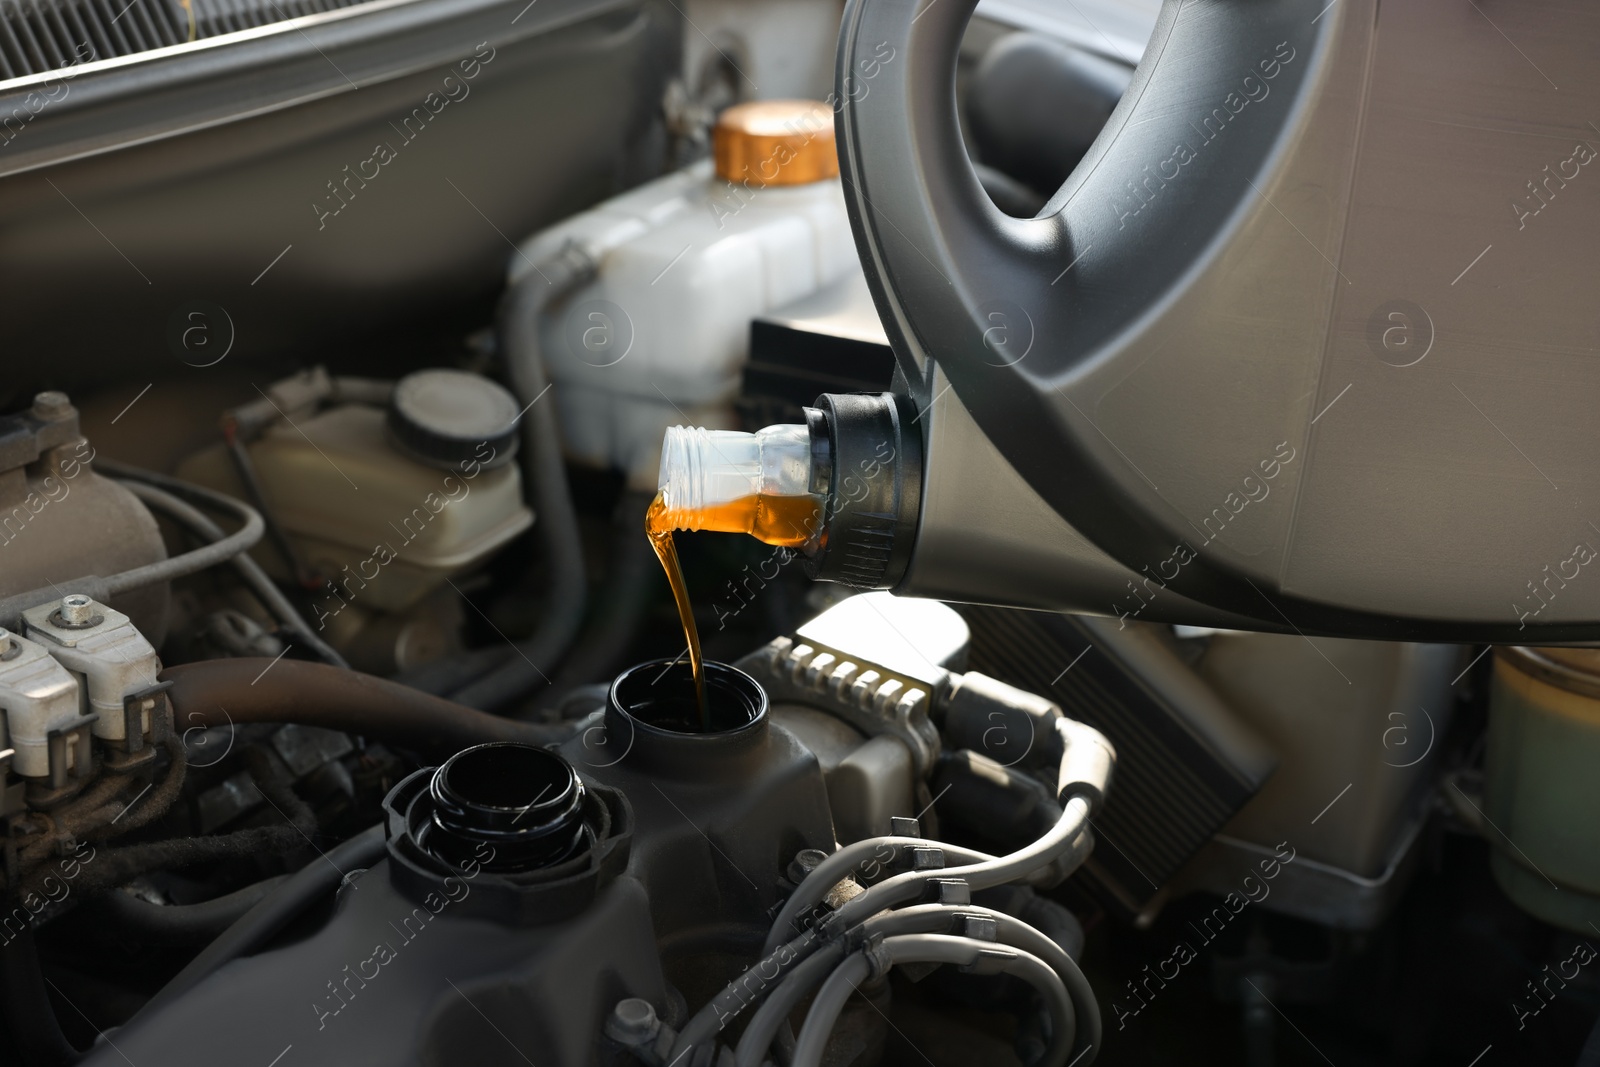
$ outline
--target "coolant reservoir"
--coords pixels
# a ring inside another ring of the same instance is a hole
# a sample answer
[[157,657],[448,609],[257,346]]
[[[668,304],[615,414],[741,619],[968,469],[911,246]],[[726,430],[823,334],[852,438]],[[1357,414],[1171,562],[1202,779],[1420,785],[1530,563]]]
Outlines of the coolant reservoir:
[[562,222],[525,242],[512,262],[513,282],[572,242],[599,265],[597,277],[548,309],[539,334],[568,455],[579,462],[624,470],[637,488],[652,488],[664,429],[687,421],[715,429],[735,425],[731,406],[748,352],[751,319],[812,292],[855,269],[856,255],[837,174],[832,110],[821,102],[765,101],[729,107],[714,129],[714,159],[668,175]]

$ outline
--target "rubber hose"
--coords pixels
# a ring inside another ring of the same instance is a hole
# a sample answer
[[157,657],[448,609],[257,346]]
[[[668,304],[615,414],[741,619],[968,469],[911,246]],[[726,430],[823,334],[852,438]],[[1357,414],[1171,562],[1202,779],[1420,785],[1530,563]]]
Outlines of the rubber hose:
[[[823,899],[835,883],[885,842],[899,847],[938,847],[958,860],[975,855],[984,857],[961,866],[909,871],[881,881],[845,903],[815,928],[770,951],[756,966],[763,970],[775,962],[783,972],[811,954],[818,946],[878,912],[917,898],[932,879],[965,880],[973,891],[1015,880],[1072,852],[1067,868],[1074,869],[1088,853],[1091,845],[1087,832],[1090,804],[1082,794],[1071,796],[1064,805],[1061,819],[1039,840],[1003,857],[990,857],[941,842],[912,838],[875,838],[844,847],[817,866],[791,895],[769,930],[768,945],[777,940],[801,911]],[[688,1021],[672,1046],[672,1057],[709,1041],[729,1012],[736,1013],[745,1007],[738,983],[734,981]]]
[[545,555],[550,581],[542,617],[532,636],[517,644],[518,652],[489,673],[453,694],[454,700],[472,707],[496,710],[523,697],[548,680],[576,636],[584,618],[587,599],[587,576],[576,512],[568,486],[554,403],[544,396],[548,388],[538,334],[545,306],[595,276],[596,264],[570,246],[513,282],[502,300],[498,326],[513,389],[528,407],[523,417],[522,460],[531,489],[537,520],[535,532]]
[[947,858],[963,864],[969,864],[995,860],[991,855],[944,842],[916,837],[884,836],[863,840],[841,847],[816,866],[799,884],[780,910],[770,929],[762,950],[764,955],[773,952],[783,943],[798,916],[823,901],[843,878],[854,876],[869,865],[881,865],[880,849],[893,849],[896,860],[903,853],[916,848],[940,848]]
[[1018,919],[1044,934],[1065,951],[1075,961],[1081,957],[1085,943],[1085,935],[1082,925],[1070,910],[1055,900],[1029,893],[1025,890],[1020,895],[1023,902],[1021,908],[1007,914],[1015,914]]
[[[232,566],[261,603],[286,630],[294,634],[326,662],[339,667],[349,667],[341,655],[318,636],[266,573],[247,553],[240,553],[229,560]],[[197,509],[161,488],[130,479],[119,482],[148,505],[178,522],[200,537],[216,543],[225,536],[221,528]]]
[[155,944],[202,945],[214,940],[252,908],[289,878],[286,874],[260,881],[207,901],[184,905],[159,905],[118,889],[104,894],[95,902],[95,907],[115,924],[119,933]]
[[961,879],[974,891],[1018,880],[1038,867],[1044,866],[1069,853],[1075,858],[1067,865],[1073,870],[1087,855],[1091,845],[1087,834],[1090,803],[1083,795],[1073,795],[1065,802],[1061,818],[1051,831],[1029,846],[995,859],[958,867],[905,872],[875,885],[842,905],[826,922],[839,929],[844,929],[879,911],[919,897],[926,884],[935,879]]
[[[169,764],[167,773],[160,783],[148,792],[148,799],[140,804],[138,795],[121,806],[106,825],[73,827],[74,835],[84,840],[99,841],[134,831],[152,823],[166,814],[181,794],[187,777],[188,767],[187,753],[180,739],[169,735],[160,744],[168,755]],[[136,804],[136,808],[129,814],[128,809]]]
[[386,854],[385,830],[381,823],[339,844],[294,874],[232,924],[156,994],[138,1015],[145,1018],[187,993],[228,962],[256,950],[319,899],[335,891],[347,873],[373,865]]
[[175,490],[181,495],[204,496],[206,502],[231,511],[243,521],[240,529],[214,542],[179,555],[106,577],[104,581],[108,596],[190,575],[235,558],[259,542],[264,532],[264,523],[260,513],[241,501],[150,472],[102,460],[95,465],[103,472],[119,478],[144,482]]
[[[887,912],[866,921],[861,928],[863,936],[895,937],[915,933],[957,934],[965,917],[983,917],[996,923],[997,942],[1034,954],[1054,970],[1068,991],[1074,1039],[1071,1052],[1085,1065],[1092,1062],[1101,1034],[1098,1003],[1079,966],[1054,938],[1014,916],[982,906],[928,904]],[[838,938],[819,949],[792,970],[762,1004],[749,1021],[736,1049],[736,1067],[760,1067],[772,1042],[796,1005],[845,955],[845,941]]]
[[[1073,1061],[1086,1067],[1096,1058],[1102,1035],[1102,1022],[1097,999],[1086,977],[1075,960],[1055,938],[1026,921],[994,909],[973,905],[918,905],[890,912],[867,921],[862,928],[869,934],[881,934],[886,937],[911,932],[954,932],[953,920],[962,915],[981,915],[996,922],[998,941],[1037,956],[1054,970],[1066,988],[1071,1004],[1075,1034],[1072,1049]],[[934,925],[937,921],[945,924],[943,931]]]
[[[181,792],[187,773],[185,750],[179,738],[170,736],[162,743],[169,756],[169,771],[159,785],[152,781],[134,797],[118,805],[113,802],[116,793],[137,784],[135,776],[110,774],[81,795],[51,812],[52,829],[17,849],[17,858],[24,872],[18,884],[18,893],[40,892],[51,874],[41,865],[60,854],[68,841],[98,842],[139,828],[163,816]],[[90,884],[94,877],[85,875],[79,886]],[[96,873],[103,871],[107,864],[96,864]],[[131,815],[125,813],[137,803]]]
[[[779,936],[790,927],[800,929],[794,920],[804,911],[821,902],[835,885],[845,877],[856,874],[869,863],[878,863],[877,851],[887,846],[898,852],[917,847],[938,847],[957,862],[971,863],[995,859],[987,855],[943,842],[917,838],[889,836],[864,840],[841,848],[811,872],[794,891],[774,921],[760,960],[748,970],[764,975],[771,971],[775,981],[829,942],[829,937],[820,936],[817,926],[804,930],[785,944]],[[720,993],[691,1017],[680,1031],[672,1047],[670,1059],[682,1055],[687,1049],[709,1043],[728,1018],[737,1015],[748,1006],[742,977],[728,984]]]
[[286,857],[307,847],[307,835],[293,826],[280,824],[246,828],[219,835],[166,838],[118,847],[96,849],[92,863],[74,884],[76,888],[86,894],[109,890],[148,873],[213,864],[224,861],[250,861],[265,857]]
[[[75,887],[86,893],[108,890],[152,871],[191,867],[225,860],[267,856],[286,856],[314,844],[311,835],[317,832],[316,816],[308,804],[295,795],[285,770],[259,746],[250,746],[242,753],[252,780],[272,808],[290,824],[249,827],[221,835],[169,837],[121,847],[97,850],[91,858],[93,864],[75,881]],[[182,770],[182,741],[174,736],[166,742],[179,751],[174,760],[175,770]],[[161,788],[166,791],[174,780],[181,786],[182,775],[175,772]],[[134,812],[134,819],[147,809],[143,805]]]
[[791,970],[777,987],[764,1001],[748,1022],[735,1050],[735,1067],[759,1067],[767,1057],[772,1042],[794,1009],[817,983],[833,971],[845,956],[845,942],[841,939],[822,947]]
[[323,727],[374,738],[431,756],[444,757],[472,745],[494,741],[511,741],[540,746],[563,741],[573,733],[569,726],[517,722],[501,718],[373,676],[308,661],[232,658],[211,660],[165,668],[159,678],[174,683],[168,694],[174,709],[174,721],[180,730],[244,723],[287,723]]
[[265,492],[245,444],[238,437],[236,424],[225,422],[223,433],[225,447],[231,456],[236,473],[251,503],[262,515],[267,539],[273,544],[287,569],[293,576],[296,583],[305,588],[315,588],[318,584],[290,537],[268,505]]
[[653,496],[633,491],[624,492],[613,511],[609,563],[605,583],[595,600],[589,625],[569,655],[553,685],[557,704],[573,690],[598,678],[609,678],[619,669],[640,628],[656,589],[649,579],[652,573],[659,574],[659,565],[647,539],[643,534],[646,512]]
[[517,655],[513,647],[503,644],[465,651],[407,669],[390,676],[398,683],[435,695],[444,696],[457,691],[502,665],[507,659]]
[[[871,973],[874,965],[867,955],[858,952],[839,965],[819,990],[797,1040],[792,1067],[821,1067],[826,1046],[841,1009],[861,981]],[[992,959],[993,970],[1027,980],[1040,992],[1051,1019],[1051,1040],[1042,1058],[1033,1067],[1066,1067],[1071,1045],[1070,999],[1056,974],[1042,961],[1024,950],[1001,949],[1010,958]],[[881,958],[890,966],[918,961],[970,966],[998,948],[992,943],[961,937],[933,934],[910,934],[885,939],[880,946]]]

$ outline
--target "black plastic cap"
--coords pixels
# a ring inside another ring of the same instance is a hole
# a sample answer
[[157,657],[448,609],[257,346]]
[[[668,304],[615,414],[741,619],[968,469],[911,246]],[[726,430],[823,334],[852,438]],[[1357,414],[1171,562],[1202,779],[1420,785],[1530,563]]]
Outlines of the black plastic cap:
[[420,462],[446,470],[476,461],[486,468],[500,467],[511,460],[517,451],[521,407],[513,394],[497,383],[480,375],[449,369],[429,369],[408,374],[396,384],[388,411],[387,428],[396,446]]
[[915,405],[907,396],[884,394],[824,394],[817,399],[815,411],[820,412],[827,431],[828,488],[822,544],[806,564],[808,576],[865,589],[888,589],[899,583],[909,562],[920,514],[923,446]]

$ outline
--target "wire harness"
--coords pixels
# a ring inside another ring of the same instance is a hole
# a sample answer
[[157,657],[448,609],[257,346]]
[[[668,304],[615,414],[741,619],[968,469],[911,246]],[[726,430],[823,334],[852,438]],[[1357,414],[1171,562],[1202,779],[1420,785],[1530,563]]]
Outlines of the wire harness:
[[[1058,782],[1063,815],[1050,830],[1028,846],[999,857],[905,833],[869,839],[839,848],[801,881],[775,917],[760,960],[691,1017],[671,1041],[657,1047],[665,1062],[690,1067],[760,1067],[770,1061],[796,1067],[820,1067],[828,1038],[847,1000],[859,985],[904,964],[954,965],[970,973],[1012,975],[1036,988],[1045,1014],[1046,1047],[1030,1067],[1061,1067],[1091,1064],[1101,1041],[1098,1004],[1078,965],[1055,941],[1016,917],[971,903],[971,892],[1022,880],[1041,867],[1058,862],[1074,870],[1092,850],[1091,817],[1103,802],[1115,764],[1115,750],[1102,733],[1064,717],[1056,722],[1062,753]],[[745,1010],[758,1003],[733,1053],[717,1044],[717,1034]],[[894,871],[851,895],[834,893],[842,882],[875,876],[881,867]],[[789,1035],[789,1016],[815,989],[815,996],[797,1038]],[[819,907],[829,899],[842,901],[830,913]]]

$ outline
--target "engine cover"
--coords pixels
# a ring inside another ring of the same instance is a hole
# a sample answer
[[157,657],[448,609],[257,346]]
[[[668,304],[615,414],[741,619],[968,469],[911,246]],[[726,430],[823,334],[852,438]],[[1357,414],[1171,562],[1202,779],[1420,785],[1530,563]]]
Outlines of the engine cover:
[[[184,996],[137,1017],[83,1063],[218,1064],[462,1064],[563,1067],[591,1064],[605,1048],[605,1022],[620,999],[641,997],[668,1023],[681,1023],[685,1004],[704,1003],[758,953],[775,907],[791,888],[782,880],[790,860],[803,848],[833,849],[834,833],[822,771],[814,754],[767,715],[767,695],[751,678],[728,666],[709,664],[729,710],[710,733],[675,732],[660,725],[661,695],[681,681],[658,663],[641,666],[619,677],[604,715],[555,754],[522,746],[483,745],[405,779],[388,797],[388,856],[366,871],[349,871],[329,911],[301,917],[263,952],[229,962]],[[519,751],[473,777],[454,774],[452,765],[495,748]],[[527,834],[543,835],[529,851]]]

